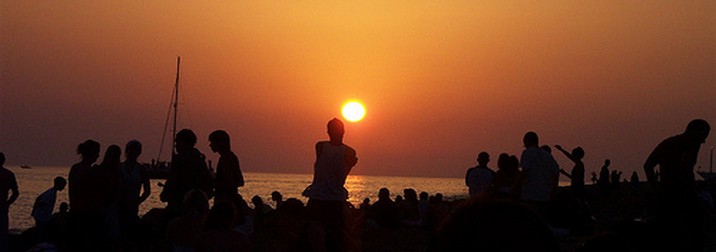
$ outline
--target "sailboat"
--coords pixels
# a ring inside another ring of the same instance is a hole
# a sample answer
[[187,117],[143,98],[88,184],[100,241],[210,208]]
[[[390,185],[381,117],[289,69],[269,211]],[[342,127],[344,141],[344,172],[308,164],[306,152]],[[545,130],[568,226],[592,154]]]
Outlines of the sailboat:
[[171,165],[171,162],[161,161],[160,162],[162,153],[169,121],[170,115],[173,114],[172,141],[172,149],[176,148],[176,141],[178,106],[179,80],[180,74],[180,69],[181,57],[177,57],[177,64],[175,82],[172,101],[166,118],[158,155],[156,160],[152,160],[151,164],[146,164],[149,175],[151,179],[167,179]]

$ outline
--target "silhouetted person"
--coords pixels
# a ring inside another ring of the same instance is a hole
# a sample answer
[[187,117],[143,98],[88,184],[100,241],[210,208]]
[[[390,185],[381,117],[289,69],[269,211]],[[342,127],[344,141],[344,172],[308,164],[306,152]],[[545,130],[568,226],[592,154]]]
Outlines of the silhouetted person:
[[238,187],[244,186],[244,179],[240,167],[239,161],[236,155],[232,153],[229,134],[222,130],[213,131],[209,136],[210,146],[212,151],[221,155],[220,156],[216,170],[216,175],[214,179],[215,193],[215,200],[227,200],[234,203],[238,197]]
[[35,200],[32,210],[31,214],[35,221],[36,225],[40,232],[44,233],[51,220],[55,205],[58,191],[63,191],[67,183],[66,179],[62,177],[58,176],[53,180],[53,186],[38,196]]
[[550,199],[550,195],[554,186],[555,180],[559,173],[559,169],[551,155],[547,152],[539,147],[539,140],[538,135],[534,132],[529,132],[524,135],[523,141],[525,149],[522,153],[522,156],[520,161],[522,169],[520,199],[533,208],[533,209],[544,217],[546,213],[547,203]]
[[209,211],[209,204],[207,196],[202,190],[196,189],[191,189],[185,196],[183,200],[182,212],[181,216],[170,221],[167,227],[167,241],[172,251],[196,251],[196,243],[199,231],[203,229],[205,224],[206,218]]
[[[705,141],[710,131],[710,126],[705,120],[697,119],[689,123],[684,133],[668,138],[657,145],[645,162],[644,168],[649,184],[657,191],[659,200],[659,209],[654,219],[660,227],[661,234],[668,239],[660,239],[667,243],[668,249],[687,251],[699,251],[703,245],[702,211],[699,207],[699,200],[697,194],[693,168],[697,161],[698,154],[701,146]],[[657,181],[654,169],[658,164],[661,175],[661,181]]]
[[552,195],[559,186],[559,172],[561,169],[558,163],[552,154],[552,150],[550,146],[548,145],[543,145],[539,148],[543,150],[548,154],[549,159],[553,165],[556,170],[555,174],[552,176],[550,184]]
[[359,208],[360,210],[365,212],[366,211],[371,207],[370,198],[364,198],[363,202],[360,204]]
[[343,238],[345,226],[345,222],[343,213],[348,196],[348,192],[344,186],[346,178],[352,168],[357,162],[356,151],[349,146],[343,143],[343,137],[345,133],[343,122],[338,119],[334,118],[327,123],[327,130],[330,140],[317,142],[315,146],[316,154],[316,160],[314,164],[314,172],[312,184],[304,191],[304,195],[309,197],[307,207],[312,219],[324,225],[328,234],[327,241],[327,248],[331,251],[340,251],[344,249]]
[[98,197],[93,200],[98,204],[102,220],[103,229],[99,231],[103,237],[102,246],[107,249],[115,250],[119,249],[119,236],[120,232],[119,215],[119,202],[120,198],[123,193],[122,182],[122,176],[120,172],[121,164],[121,148],[116,145],[112,145],[107,148],[102,162],[97,166],[93,168],[94,177],[97,183],[95,189]]
[[515,155],[511,156],[506,153],[502,153],[498,158],[498,170],[495,175],[493,183],[494,194],[500,197],[514,198],[520,175],[519,166],[519,160]]
[[263,225],[265,221],[268,216],[273,210],[271,207],[264,203],[263,199],[260,196],[256,195],[251,198],[251,202],[254,204],[253,215],[254,227],[261,226]]
[[618,189],[620,186],[621,175],[624,173],[620,171],[616,170],[612,170],[610,177],[611,177],[611,184],[613,188]]
[[585,170],[584,163],[581,161],[585,154],[584,150],[580,147],[577,147],[572,150],[572,153],[570,153],[565,150],[559,145],[555,145],[555,147],[574,163],[571,173],[568,173],[562,169],[559,171],[570,179],[570,185],[571,189],[575,196],[580,198],[584,196],[584,188]]
[[8,216],[9,212],[9,206],[15,202],[19,195],[18,185],[14,173],[8,169],[4,167],[6,159],[4,153],[0,152],[0,252],[4,252],[9,251],[9,235],[8,230],[9,220]]
[[91,251],[96,250],[100,237],[100,233],[103,228],[102,224],[104,222],[100,213],[99,206],[96,202],[100,196],[97,189],[99,183],[96,178],[96,173],[93,164],[98,160],[100,149],[100,144],[92,140],[88,140],[78,145],[77,152],[81,157],[81,161],[70,168],[68,179],[68,191],[70,210],[69,218],[71,245],[71,251]]
[[398,205],[400,212],[400,219],[402,224],[406,226],[415,226],[419,225],[420,218],[419,211],[419,201],[415,190],[411,188],[403,189],[403,200]]
[[68,249],[67,244],[69,236],[69,228],[68,224],[69,214],[69,204],[66,202],[61,202],[59,206],[59,211],[51,215],[50,221],[46,233],[49,239],[50,240],[54,241],[60,252]]
[[139,220],[139,206],[151,195],[151,189],[148,171],[137,161],[142,152],[142,144],[137,140],[130,140],[125,147],[125,160],[121,165],[120,172],[122,184],[122,191],[120,195],[118,210],[119,210],[120,235],[124,241],[132,238],[133,232]]
[[479,152],[477,159],[477,166],[468,169],[466,173],[465,182],[469,189],[469,194],[471,197],[480,194],[485,194],[491,186],[495,176],[495,172],[487,166],[490,160],[488,152]]
[[611,165],[610,159],[605,159],[604,164],[601,169],[599,175],[599,179],[597,183],[598,186],[603,194],[609,193],[610,185],[610,173],[609,169],[610,163]]
[[380,188],[378,195],[379,199],[370,207],[369,218],[375,221],[380,227],[385,228],[397,228],[399,225],[399,214],[398,209],[395,203],[390,198],[390,191],[386,188]]
[[237,210],[233,203],[226,201],[217,201],[209,212],[205,223],[204,230],[200,232],[196,240],[196,252],[213,252],[236,251],[250,251],[251,247],[248,238],[233,229],[236,224],[237,215]]
[[196,189],[200,189],[206,194],[208,198],[212,198],[213,194],[213,186],[212,177],[205,160],[205,156],[194,147],[198,138],[190,129],[183,129],[176,134],[176,152],[172,157],[171,167],[170,172],[160,196],[161,201],[167,202],[167,208],[169,216],[178,216],[181,212],[181,207],[184,196],[189,190]]
[[591,174],[591,181],[593,185],[596,185],[598,180],[598,175],[596,171],[592,171]]
[[283,202],[283,197],[281,193],[277,191],[273,191],[271,194],[271,200],[274,201],[275,206],[276,210]]
[[632,187],[632,188],[636,188],[639,184],[639,179],[638,175],[636,171],[633,171],[631,176],[630,179],[630,183]]

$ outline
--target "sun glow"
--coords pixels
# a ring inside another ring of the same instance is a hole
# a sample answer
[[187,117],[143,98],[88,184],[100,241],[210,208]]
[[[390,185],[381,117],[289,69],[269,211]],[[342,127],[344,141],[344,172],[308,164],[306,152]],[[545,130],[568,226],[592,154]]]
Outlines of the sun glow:
[[357,122],[363,119],[366,113],[365,108],[360,102],[356,101],[349,101],[343,106],[342,110],[342,114],[345,119],[351,122]]

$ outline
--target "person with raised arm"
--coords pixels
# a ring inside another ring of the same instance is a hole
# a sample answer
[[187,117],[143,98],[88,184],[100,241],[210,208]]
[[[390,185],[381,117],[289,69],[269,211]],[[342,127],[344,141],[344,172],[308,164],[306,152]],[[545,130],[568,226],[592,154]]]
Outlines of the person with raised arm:
[[564,169],[560,169],[560,173],[571,179],[570,180],[570,186],[573,194],[578,198],[582,198],[584,195],[584,190],[585,168],[584,164],[582,160],[584,158],[585,154],[584,150],[580,147],[574,148],[571,153],[570,153],[563,149],[561,145],[555,145],[555,149],[556,148],[574,163],[571,173],[566,172]]

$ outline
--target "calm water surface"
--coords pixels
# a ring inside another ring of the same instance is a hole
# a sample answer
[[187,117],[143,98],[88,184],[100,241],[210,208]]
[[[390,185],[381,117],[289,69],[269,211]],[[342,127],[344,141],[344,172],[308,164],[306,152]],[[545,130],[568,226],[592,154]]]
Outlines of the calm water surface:
[[[384,186],[390,190],[392,199],[406,188],[412,188],[419,192],[424,191],[431,194],[442,193],[447,200],[467,198],[467,189],[464,185],[464,178],[428,178],[406,177],[365,176],[349,175],[345,184],[349,192],[349,200],[353,205],[358,206],[364,198],[370,198],[372,203],[377,200],[377,191]],[[18,167],[6,167],[15,173],[19,185],[20,197],[10,208],[10,231],[16,233],[33,226],[35,222],[30,215],[35,198],[40,194],[51,187],[56,176],[68,177],[69,167],[34,167],[30,169],[22,169]],[[284,195],[284,199],[289,198],[297,198],[305,203],[307,199],[299,194],[311,183],[312,174],[258,173],[243,173],[246,183],[245,187],[240,188],[240,192],[248,202],[253,195],[258,195],[271,205],[270,197],[271,191],[279,191]],[[152,190],[151,197],[140,206],[140,214],[144,214],[152,208],[162,208],[166,205],[158,199],[162,188],[156,185],[164,180],[152,180],[151,184]],[[60,202],[68,202],[67,190],[58,193],[55,211],[58,211]]]

